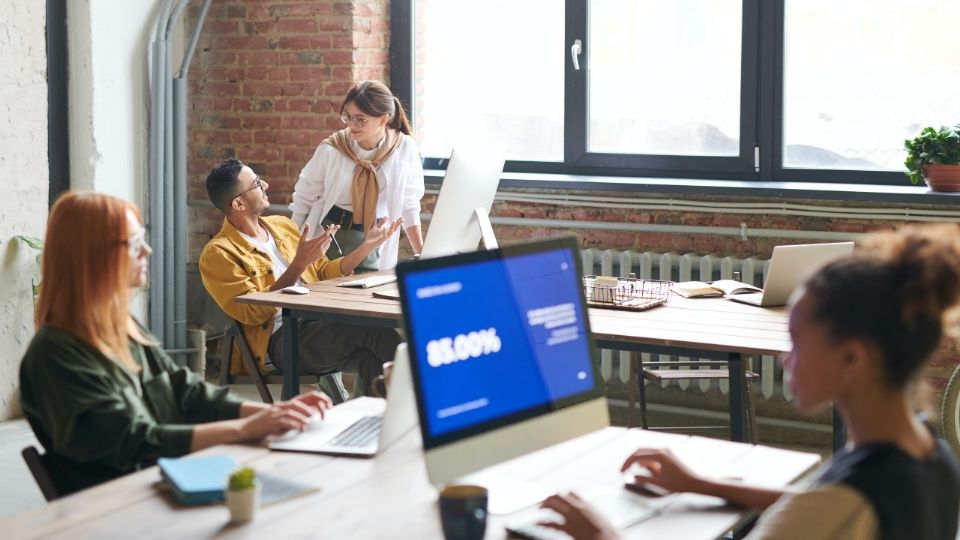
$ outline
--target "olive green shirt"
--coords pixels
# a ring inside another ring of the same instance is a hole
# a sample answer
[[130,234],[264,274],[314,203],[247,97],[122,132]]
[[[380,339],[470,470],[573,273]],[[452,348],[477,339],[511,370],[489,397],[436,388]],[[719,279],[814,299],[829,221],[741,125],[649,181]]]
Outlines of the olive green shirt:
[[195,424],[238,417],[241,400],[229,394],[228,390],[204,382],[198,374],[177,365],[158,347],[141,345],[131,339],[132,358],[143,367],[139,373],[134,374],[87,343],[60,329],[46,325],[37,332],[26,352],[20,368],[21,401],[24,413],[38,439],[47,451],[59,489],[68,493],[129,473],[150,464],[158,457],[177,456],[189,453]]

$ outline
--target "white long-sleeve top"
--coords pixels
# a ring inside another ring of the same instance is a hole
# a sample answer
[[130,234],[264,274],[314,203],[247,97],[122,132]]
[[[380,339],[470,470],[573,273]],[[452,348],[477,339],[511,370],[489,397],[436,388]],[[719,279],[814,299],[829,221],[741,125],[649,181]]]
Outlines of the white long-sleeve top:
[[[311,159],[302,170],[295,185],[290,207],[293,213],[292,219],[301,227],[306,223],[310,225],[311,231],[319,231],[321,221],[342,196],[350,191],[356,164],[329,144],[320,144]],[[384,207],[391,221],[403,217],[402,230],[420,224],[420,202],[424,194],[424,178],[418,145],[410,135],[402,134],[398,148],[376,171],[380,194],[378,209]],[[384,242],[380,250],[380,270],[387,270],[396,267],[400,234],[395,234]],[[350,140],[355,151],[359,150],[356,141]]]

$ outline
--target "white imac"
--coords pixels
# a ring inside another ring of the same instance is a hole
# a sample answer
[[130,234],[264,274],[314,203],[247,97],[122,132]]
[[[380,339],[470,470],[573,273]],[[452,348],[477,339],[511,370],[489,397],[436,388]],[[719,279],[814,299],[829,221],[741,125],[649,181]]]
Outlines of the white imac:
[[[580,257],[575,238],[569,237],[433,259],[405,261],[396,268],[428,477],[435,486],[451,483],[486,467],[609,426],[609,414],[597,368],[599,363],[586,312],[581,281]],[[551,493],[543,486],[530,490],[516,484],[501,490],[502,481],[465,480],[490,486],[490,513],[506,513],[534,503]]]
[[486,249],[496,248],[497,244],[488,216],[497,191],[507,152],[506,145],[490,143],[457,147],[451,155],[430,221],[430,225],[420,255],[421,259],[474,251],[482,240]]

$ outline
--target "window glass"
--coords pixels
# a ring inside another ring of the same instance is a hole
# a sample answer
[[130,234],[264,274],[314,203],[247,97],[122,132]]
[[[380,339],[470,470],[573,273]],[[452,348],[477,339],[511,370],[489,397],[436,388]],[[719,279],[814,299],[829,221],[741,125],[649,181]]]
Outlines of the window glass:
[[492,0],[480,2],[469,0],[419,0],[416,5],[416,72],[415,89],[418,109],[415,121],[415,133],[425,156],[446,156],[457,142],[473,139],[506,141],[509,145],[508,160],[563,161],[564,127],[564,2],[560,0]]
[[588,119],[588,151],[602,153],[729,156],[739,154],[742,20],[742,0],[596,0],[589,4]]
[[887,170],[904,170],[903,140],[915,137],[923,126],[956,125],[960,120],[960,33],[956,30],[960,15],[960,3],[955,0],[786,0],[784,64],[784,168]]

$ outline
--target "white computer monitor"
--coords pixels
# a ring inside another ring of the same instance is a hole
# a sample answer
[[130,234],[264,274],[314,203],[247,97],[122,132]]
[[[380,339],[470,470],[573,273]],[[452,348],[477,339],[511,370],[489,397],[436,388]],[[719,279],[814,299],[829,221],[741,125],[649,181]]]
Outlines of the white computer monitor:
[[[428,477],[436,485],[448,484],[489,466],[609,426],[608,410],[597,368],[599,363],[584,303],[579,252],[575,239],[570,237],[432,259],[403,262],[396,268]],[[496,494],[491,492],[490,511],[497,514]],[[508,503],[499,507],[505,511],[516,508]]]
[[420,255],[422,259],[475,251],[482,240],[487,249],[498,247],[488,217],[497,191],[507,152],[507,145],[492,143],[476,143],[457,147],[452,152],[430,221],[428,231]]

